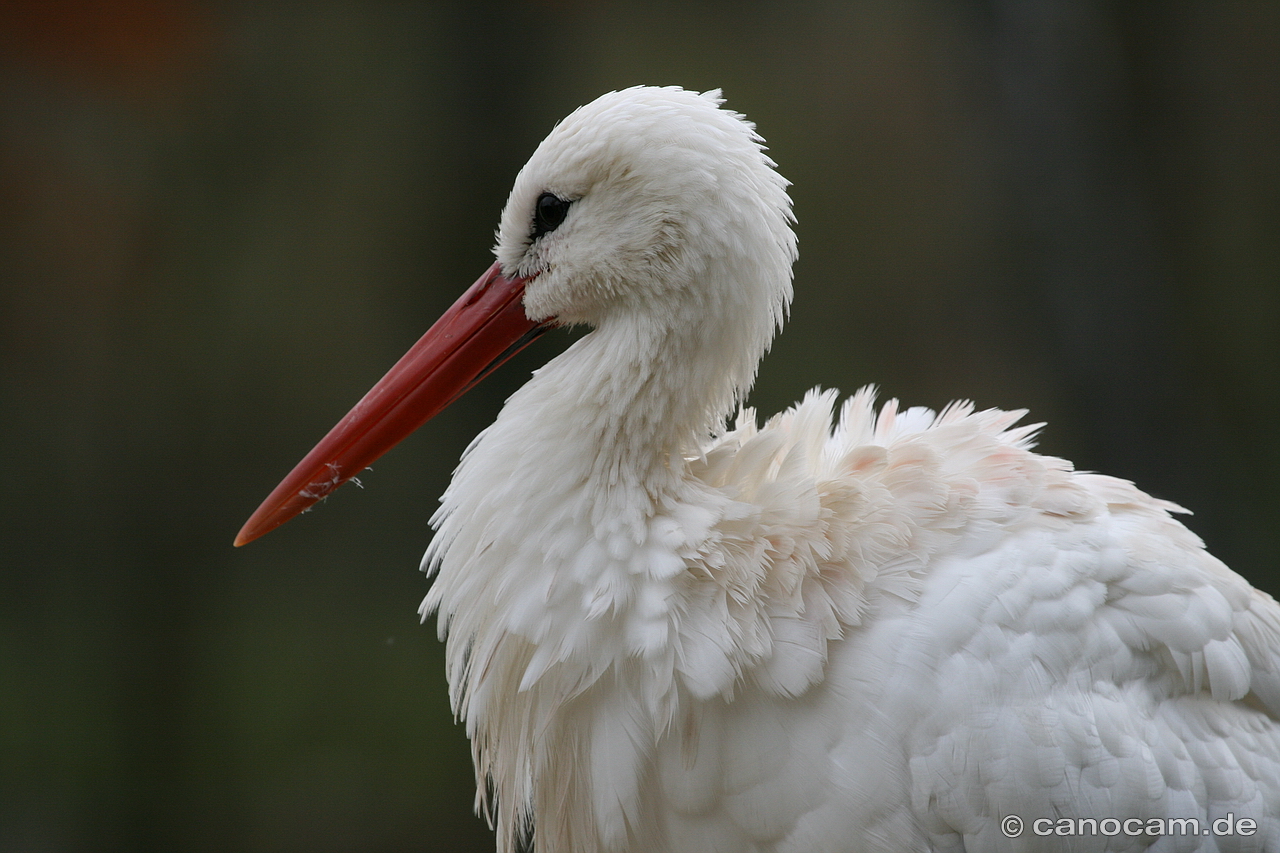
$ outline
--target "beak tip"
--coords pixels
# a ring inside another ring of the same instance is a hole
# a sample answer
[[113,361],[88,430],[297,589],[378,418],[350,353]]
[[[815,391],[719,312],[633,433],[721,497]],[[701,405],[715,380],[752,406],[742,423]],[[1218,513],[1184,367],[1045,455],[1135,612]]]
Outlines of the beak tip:
[[239,548],[261,537],[298,513],[292,513],[281,518],[276,514],[265,514],[261,508],[242,526],[233,543],[234,547]]

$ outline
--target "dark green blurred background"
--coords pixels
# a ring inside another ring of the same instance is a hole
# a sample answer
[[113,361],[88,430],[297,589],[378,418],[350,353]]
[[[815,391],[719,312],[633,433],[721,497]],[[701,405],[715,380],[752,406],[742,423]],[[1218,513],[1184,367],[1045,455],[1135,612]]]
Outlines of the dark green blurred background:
[[0,526],[0,851],[486,851],[493,841],[472,813],[468,746],[449,713],[434,625],[420,626],[415,611],[427,585],[416,564],[430,536],[427,520],[463,447],[525,376],[569,338],[548,336],[326,505],[241,551],[229,545],[243,519],[300,457],[488,263],[492,232],[513,174],[557,118],[606,90],[641,83],[724,88],[730,105],[755,119],[794,190],[801,245],[793,320],[763,368],[753,402],[770,414],[818,384],[851,390],[871,381],[912,405],[966,397],[1049,421],[1041,446],[1195,509],[1188,523],[1230,564],[1262,587],[1279,591],[1280,414],[1280,3],[1020,2],[632,3],[200,4],[155,2],[0,4],[0,439],[5,467]]

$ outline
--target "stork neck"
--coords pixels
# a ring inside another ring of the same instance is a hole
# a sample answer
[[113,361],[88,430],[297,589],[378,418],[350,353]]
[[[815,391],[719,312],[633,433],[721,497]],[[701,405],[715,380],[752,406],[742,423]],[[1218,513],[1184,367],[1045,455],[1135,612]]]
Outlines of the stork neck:
[[[636,317],[621,314],[611,318],[543,368],[518,396],[541,410],[536,420],[559,431],[559,444],[572,459],[567,463],[590,466],[584,473],[593,480],[612,485],[633,477],[651,487],[679,474],[682,457],[698,448],[750,384],[761,353],[743,352],[741,342],[731,342],[722,322],[655,322],[647,315]],[[524,405],[526,401],[513,398],[512,405]]]

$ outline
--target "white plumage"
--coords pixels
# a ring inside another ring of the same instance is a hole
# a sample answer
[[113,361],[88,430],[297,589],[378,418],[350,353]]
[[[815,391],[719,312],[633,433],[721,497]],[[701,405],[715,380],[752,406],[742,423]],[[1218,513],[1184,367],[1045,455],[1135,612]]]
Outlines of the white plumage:
[[[499,851],[511,851],[528,831],[542,853],[644,853],[1065,850],[1280,851],[1280,607],[1212,557],[1171,514],[1180,510],[1114,478],[1074,472],[1068,462],[1035,454],[1021,412],[901,409],[862,389],[834,413],[836,395],[816,392],[759,428],[750,409],[725,427],[788,307],[795,247],[786,185],[743,118],[719,107],[719,94],[639,87],[605,95],[559,124],[520,173],[502,218],[496,253],[503,277],[519,284],[528,324],[590,323],[594,330],[535,374],[468,449],[434,520],[439,530],[423,565],[436,576],[421,612],[439,614],[453,703],[473,743],[481,808],[495,820]],[[1193,818],[1200,833],[1041,836],[1033,820]],[[311,462],[326,488],[360,469]],[[1215,834],[1213,822],[1227,817],[1252,831]],[[1009,814],[1026,821],[1016,838],[1001,831]]]

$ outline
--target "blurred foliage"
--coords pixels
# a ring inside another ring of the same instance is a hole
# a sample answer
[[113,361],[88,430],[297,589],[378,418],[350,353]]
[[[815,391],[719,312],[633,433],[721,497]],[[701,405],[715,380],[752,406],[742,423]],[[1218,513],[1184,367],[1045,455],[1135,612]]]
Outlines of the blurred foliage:
[[1043,448],[1194,508],[1190,524],[1218,555],[1262,587],[1277,590],[1280,375],[1280,7],[1273,3],[873,2],[487,2],[199,5],[179,0],[0,4],[0,434],[7,468],[0,522],[0,851],[483,851],[493,842],[470,808],[473,791],[466,740],[450,719],[436,633],[414,613],[427,583],[414,567],[430,535],[427,520],[462,448],[534,366],[565,341],[542,341],[389,456],[356,488],[241,552],[229,547],[237,527],[280,477],[487,264],[490,236],[514,172],[556,119],[605,90],[642,83],[724,88],[730,105],[755,119],[794,190],[801,242],[793,320],[765,364],[752,402],[770,414],[818,383],[850,390],[871,381],[908,404],[940,405],[957,396],[1047,419]]

